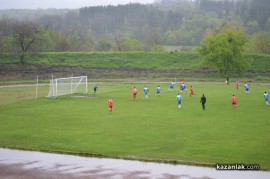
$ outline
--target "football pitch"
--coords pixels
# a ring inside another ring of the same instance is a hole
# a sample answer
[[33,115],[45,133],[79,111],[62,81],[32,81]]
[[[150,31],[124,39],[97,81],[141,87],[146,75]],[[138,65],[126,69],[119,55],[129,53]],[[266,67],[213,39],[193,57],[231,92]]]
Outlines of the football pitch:
[[[251,94],[246,94],[242,83],[237,91],[235,85],[196,83],[186,83],[187,90],[181,93],[183,99],[181,109],[178,109],[176,97],[179,92],[179,84],[176,85],[173,91],[168,91],[169,83],[100,83],[97,94],[93,95],[93,84],[89,85],[89,94],[85,96],[77,95],[68,96],[51,99],[46,98],[49,88],[48,86],[39,86],[39,95],[37,99],[22,99],[27,96],[34,96],[35,87],[19,88],[0,88],[0,146],[2,147],[84,155],[151,161],[199,165],[232,164],[258,164],[263,169],[270,170],[270,107],[265,104],[262,96],[265,91],[270,92],[270,85],[249,84]],[[206,109],[204,112],[200,103],[200,98],[203,93],[207,97]],[[113,114],[108,114],[107,101],[110,96],[113,101]],[[233,94],[237,97],[238,109],[233,109],[230,101]],[[131,92],[134,85],[138,90],[137,99],[133,101]],[[150,91],[148,100],[144,98],[143,93],[144,86],[148,87]],[[162,87],[161,96],[156,96],[155,92],[158,85]],[[188,89],[192,84],[195,94],[190,98]],[[18,97],[23,100],[16,100]]]

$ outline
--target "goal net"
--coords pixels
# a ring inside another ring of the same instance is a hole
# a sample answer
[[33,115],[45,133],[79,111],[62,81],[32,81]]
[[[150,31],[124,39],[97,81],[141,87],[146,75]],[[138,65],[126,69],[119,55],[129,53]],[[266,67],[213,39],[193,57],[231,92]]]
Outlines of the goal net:
[[49,93],[47,97],[55,97],[63,95],[78,93],[87,93],[88,91],[87,76],[80,76],[78,77],[59,78],[50,80],[50,88]]

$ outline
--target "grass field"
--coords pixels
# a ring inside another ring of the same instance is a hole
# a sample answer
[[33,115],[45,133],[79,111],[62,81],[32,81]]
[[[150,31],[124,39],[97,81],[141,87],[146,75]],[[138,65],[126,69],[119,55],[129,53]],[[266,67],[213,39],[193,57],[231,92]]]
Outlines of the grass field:
[[[100,90],[96,96],[90,94],[85,98],[75,98],[70,96],[53,99],[44,98],[48,92],[48,86],[40,86],[38,99],[35,99],[35,86],[8,88],[0,88],[0,146],[4,147],[84,155],[88,155],[151,161],[192,164],[199,165],[213,165],[217,163],[242,164],[259,164],[262,169],[270,170],[270,108],[265,105],[263,98],[264,91],[270,92],[270,85],[249,85],[251,94],[245,94],[243,84],[240,85],[240,89],[236,90],[234,84],[229,85],[221,84],[209,84],[187,83],[187,87],[193,85],[194,90],[197,95],[190,98],[188,89],[182,93],[183,98],[182,107],[179,111],[175,98],[178,92],[179,84],[172,92],[168,91],[169,83],[159,84],[162,88],[161,97],[155,96],[155,90],[158,84],[143,84],[99,83]],[[107,106],[107,100],[110,96],[114,102],[113,113],[108,115]],[[235,94],[238,101],[238,109],[233,109],[230,103],[231,94]],[[203,93],[207,96],[206,111],[203,111],[199,102]],[[145,85],[150,89],[149,100],[144,99],[142,90]],[[139,91],[137,99],[133,102],[131,90],[135,85]],[[93,84],[88,88],[92,90]]]
[[[199,57],[198,53],[192,52],[179,52],[175,53],[161,52],[152,52],[148,53],[144,52],[96,52],[63,52],[65,53],[58,52],[46,53],[37,53],[26,56],[26,60],[27,64],[43,65],[52,66],[72,66],[88,68],[112,68],[145,69],[168,70],[191,69],[195,68],[202,65],[203,61]],[[252,54],[244,54],[244,57],[252,60],[252,64],[248,70],[252,70],[258,72],[269,72],[270,62],[270,55]],[[0,54],[0,64],[19,64],[19,54]]]

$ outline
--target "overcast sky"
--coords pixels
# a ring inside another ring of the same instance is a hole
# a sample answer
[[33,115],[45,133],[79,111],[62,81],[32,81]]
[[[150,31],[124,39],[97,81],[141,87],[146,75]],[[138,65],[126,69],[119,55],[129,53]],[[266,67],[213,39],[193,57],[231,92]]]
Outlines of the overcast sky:
[[63,8],[74,9],[87,6],[109,5],[125,4],[139,2],[137,3],[146,4],[152,3],[155,1],[153,0],[0,0],[0,9],[35,9],[42,8],[40,9],[55,8],[59,9]]

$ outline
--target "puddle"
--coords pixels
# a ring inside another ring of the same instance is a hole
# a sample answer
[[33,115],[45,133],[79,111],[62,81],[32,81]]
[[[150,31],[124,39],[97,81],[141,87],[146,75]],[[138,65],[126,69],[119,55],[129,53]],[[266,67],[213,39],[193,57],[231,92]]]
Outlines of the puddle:
[[219,171],[214,168],[201,167],[182,165],[162,164],[158,163],[134,161],[116,159],[84,157],[68,155],[28,151],[5,149],[0,148],[0,164],[10,166],[19,164],[25,170],[34,170],[50,172],[56,172],[64,175],[69,174],[73,176],[81,177],[118,179],[119,178],[164,178],[199,179],[216,179],[214,178],[223,179],[234,178],[243,179],[270,179],[270,172],[260,171]]

